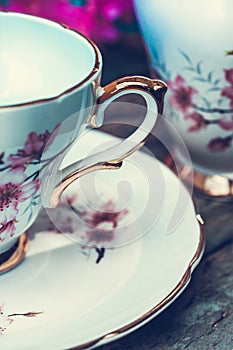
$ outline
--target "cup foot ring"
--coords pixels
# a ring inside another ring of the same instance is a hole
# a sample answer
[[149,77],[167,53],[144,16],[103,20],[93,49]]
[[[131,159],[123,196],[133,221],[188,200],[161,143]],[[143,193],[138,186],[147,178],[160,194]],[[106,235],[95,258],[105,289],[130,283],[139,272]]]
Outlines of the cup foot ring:
[[0,274],[4,273],[12,269],[18,265],[24,258],[28,249],[29,243],[29,239],[26,233],[24,232],[19,238],[16,244],[7,251],[1,254],[0,255]]
[[171,156],[167,156],[164,162],[173,172],[177,174],[182,182],[187,185],[187,187],[193,186],[194,189],[198,194],[203,195],[210,197],[218,197],[228,199],[232,199],[233,195],[233,180],[223,175],[217,174],[205,174],[195,170],[186,165],[179,164],[177,168]]

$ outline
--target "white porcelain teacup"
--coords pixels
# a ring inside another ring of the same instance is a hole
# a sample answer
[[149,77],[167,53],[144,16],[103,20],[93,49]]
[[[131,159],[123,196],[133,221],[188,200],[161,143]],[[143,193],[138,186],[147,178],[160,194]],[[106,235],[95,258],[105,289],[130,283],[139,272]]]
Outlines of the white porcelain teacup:
[[[150,132],[154,127],[162,110],[163,104],[163,97],[167,87],[163,82],[142,77],[128,77],[122,78],[104,87],[100,87],[100,82],[102,67],[102,59],[99,50],[94,43],[82,35],[59,24],[44,19],[22,14],[0,12],[1,43],[0,64],[0,219],[0,273],[8,270],[22,259],[25,253],[27,242],[24,232],[34,221],[41,207],[40,183],[39,170],[49,165],[51,159],[57,156],[55,147],[50,154],[50,159],[41,159],[45,146],[49,148],[56,137],[62,121],[71,116],[77,114],[78,118],[72,118],[74,124],[69,125],[68,138],[64,143],[62,158],[69,143],[69,147],[86,126],[100,126],[103,122],[104,110],[109,103],[121,95],[129,93],[136,93],[141,95],[145,98],[147,106],[147,113],[142,124],[132,135],[134,142],[134,147],[125,145],[103,154],[106,158],[98,159],[98,156],[86,161],[86,165],[78,171],[84,174],[87,168],[91,171],[104,168],[119,168],[121,160],[144,144]],[[54,195],[53,199],[48,198],[49,205],[56,206],[63,188],[53,189],[50,184],[50,194]],[[76,178],[77,169],[72,168],[72,177],[72,182]],[[86,108],[89,113],[76,113]],[[96,105],[100,106],[101,113],[97,112]],[[69,177],[69,169],[65,173]]]
[[[232,44],[233,30],[232,24],[233,2],[229,0],[188,1],[184,0],[134,0],[136,13],[147,49],[153,76],[156,74],[166,81],[168,85],[168,96],[165,107],[164,114],[180,133],[189,151],[193,164],[195,186],[207,193],[214,195],[233,195],[233,188],[231,179],[233,179],[233,50]],[[185,164],[185,161],[177,149],[176,157]]]

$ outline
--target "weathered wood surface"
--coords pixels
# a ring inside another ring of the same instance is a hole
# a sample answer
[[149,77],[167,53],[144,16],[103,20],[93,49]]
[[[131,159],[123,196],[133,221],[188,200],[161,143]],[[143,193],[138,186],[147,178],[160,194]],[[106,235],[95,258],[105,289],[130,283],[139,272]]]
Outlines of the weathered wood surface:
[[[206,247],[203,259],[193,274],[191,281],[187,288],[175,302],[161,314],[140,329],[119,340],[98,348],[98,350],[171,350],[175,349],[202,350],[233,350],[233,201],[224,201],[208,198],[196,197],[200,212],[205,221]],[[123,75],[134,74],[148,74],[145,58],[141,52],[136,55],[132,52],[125,50],[114,50],[105,50],[105,62],[104,81],[109,81]],[[150,144],[151,149],[157,145]],[[110,57],[111,64],[107,65]],[[133,64],[130,63],[133,57]]]

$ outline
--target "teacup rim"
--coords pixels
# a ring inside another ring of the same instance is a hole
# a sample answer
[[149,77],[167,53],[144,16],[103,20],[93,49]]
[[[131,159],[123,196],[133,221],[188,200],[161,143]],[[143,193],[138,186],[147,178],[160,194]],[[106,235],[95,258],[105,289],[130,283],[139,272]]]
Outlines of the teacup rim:
[[28,17],[43,21],[44,22],[50,22],[58,25],[64,29],[72,32],[78,35],[87,41],[94,50],[94,65],[92,69],[86,77],[76,84],[71,86],[60,93],[50,97],[39,98],[37,99],[33,99],[29,101],[22,102],[3,105],[0,105],[0,110],[11,108],[31,106],[51,102],[57,100],[64,96],[69,94],[78,89],[85,86],[90,81],[94,80],[95,76],[98,75],[102,68],[102,56],[100,50],[93,40],[86,35],[71,27],[61,22],[48,19],[42,17],[29,14],[11,11],[5,10],[0,10],[0,14],[3,13],[14,15],[21,17]]

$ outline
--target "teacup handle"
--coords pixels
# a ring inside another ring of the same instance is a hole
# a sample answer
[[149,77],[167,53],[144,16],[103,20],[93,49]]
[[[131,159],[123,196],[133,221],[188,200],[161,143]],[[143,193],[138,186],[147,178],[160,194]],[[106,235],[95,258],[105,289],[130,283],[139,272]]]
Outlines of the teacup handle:
[[66,188],[74,181],[83,176],[94,171],[105,169],[119,169],[121,166],[124,159],[143,146],[152,132],[159,118],[163,111],[163,104],[164,98],[167,88],[164,82],[157,80],[153,80],[145,77],[137,76],[130,77],[125,77],[114,81],[102,88],[100,87],[97,93],[97,102],[98,112],[91,117],[90,124],[93,127],[100,127],[103,123],[104,115],[104,111],[109,104],[119,97],[130,93],[134,93],[140,95],[145,99],[147,110],[144,120],[134,133],[117,145],[110,148],[104,151],[100,152],[78,161],[63,169],[62,170],[62,179],[59,184],[56,185],[51,194],[49,200],[49,206],[55,208],[59,203],[61,195]]

